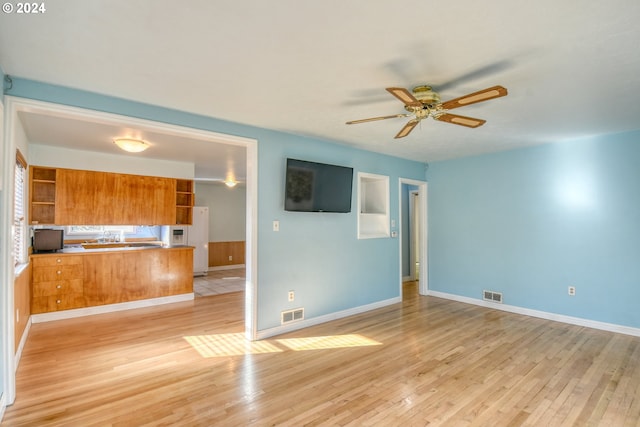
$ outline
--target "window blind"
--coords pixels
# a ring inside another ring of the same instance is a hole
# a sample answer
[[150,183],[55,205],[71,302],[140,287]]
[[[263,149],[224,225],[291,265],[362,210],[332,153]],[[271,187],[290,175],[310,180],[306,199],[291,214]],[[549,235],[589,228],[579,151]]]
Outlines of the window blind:
[[26,262],[25,250],[26,246],[25,192],[26,184],[26,162],[19,150],[16,153],[16,161],[14,179],[14,209],[13,232],[13,254],[15,266]]

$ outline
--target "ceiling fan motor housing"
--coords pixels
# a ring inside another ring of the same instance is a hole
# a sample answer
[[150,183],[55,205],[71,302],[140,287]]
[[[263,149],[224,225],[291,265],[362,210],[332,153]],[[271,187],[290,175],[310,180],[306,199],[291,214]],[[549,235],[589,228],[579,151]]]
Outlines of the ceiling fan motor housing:
[[418,86],[413,88],[412,92],[416,99],[417,99],[424,105],[432,106],[441,102],[440,97],[437,93],[432,90],[432,87],[425,85],[421,85],[423,86]]

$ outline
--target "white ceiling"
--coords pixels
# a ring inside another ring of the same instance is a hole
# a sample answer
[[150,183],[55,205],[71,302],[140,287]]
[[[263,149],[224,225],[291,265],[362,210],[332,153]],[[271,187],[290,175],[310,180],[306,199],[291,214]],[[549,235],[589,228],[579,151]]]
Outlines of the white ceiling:
[[[6,74],[76,88],[266,128],[325,139],[365,149],[426,162],[607,133],[640,129],[640,48],[640,3],[636,0],[587,1],[583,0],[511,0],[439,2],[420,0],[391,1],[373,0],[274,1],[250,0],[239,2],[212,0],[169,1],[164,0],[62,0],[46,3],[46,13],[28,16],[4,13],[0,15],[0,64]],[[474,129],[428,120],[423,121],[406,139],[393,140],[407,119],[399,118],[347,126],[347,120],[404,113],[402,104],[383,89],[392,86],[410,87],[430,83],[440,94],[443,101],[498,84],[508,88],[509,96],[457,109],[454,113],[488,120],[484,126]],[[52,137],[50,143],[61,145],[66,138],[54,138],[55,132],[42,130]]]

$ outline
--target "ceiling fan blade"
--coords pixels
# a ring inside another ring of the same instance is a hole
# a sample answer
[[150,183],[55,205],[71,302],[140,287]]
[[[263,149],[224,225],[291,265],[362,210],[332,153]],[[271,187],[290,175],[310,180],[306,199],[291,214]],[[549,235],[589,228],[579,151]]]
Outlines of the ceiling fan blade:
[[500,97],[508,95],[507,89],[501,86],[495,86],[490,88],[489,88],[447,101],[441,104],[443,108],[447,110],[456,108]]
[[422,103],[417,99],[407,89],[403,88],[395,87],[386,88],[387,91],[397,98],[406,105],[409,106],[421,107]]
[[408,121],[407,123],[398,133],[394,138],[396,139],[406,137],[414,128],[419,122],[421,120],[415,119]]
[[478,127],[484,124],[486,120],[479,119],[462,116],[446,113],[438,116],[439,117],[434,117],[436,120],[443,121],[450,123],[464,126],[472,128]]
[[346,124],[356,124],[368,122],[393,118],[406,117],[412,116],[412,114],[395,114],[397,115],[392,115],[363,119],[351,121],[346,122]]

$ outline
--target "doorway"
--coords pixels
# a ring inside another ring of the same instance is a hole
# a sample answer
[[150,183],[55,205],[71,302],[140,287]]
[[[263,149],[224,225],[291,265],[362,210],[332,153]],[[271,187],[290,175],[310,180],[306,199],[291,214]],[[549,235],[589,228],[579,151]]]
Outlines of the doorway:
[[[188,140],[202,142],[210,152],[214,144],[245,147],[244,161],[246,166],[246,245],[245,264],[246,268],[245,281],[245,337],[250,340],[256,340],[257,319],[256,281],[257,275],[257,191],[258,187],[257,168],[258,153],[256,139],[226,134],[105,112],[29,99],[6,96],[4,107],[7,112],[7,126],[0,134],[4,140],[2,146],[3,182],[11,183],[13,165],[10,160],[16,148],[16,134],[21,134],[20,113],[53,118],[66,123],[75,122],[82,123],[86,127],[95,125],[95,129],[127,129],[152,133],[159,138],[168,137],[176,137],[183,141]],[[0,323],[3,330],[0,345],[0,413],[6,404],[14,402],[15,396],[15,373],[17,361],[14,356],[14,312],[13,289],[7,285],[0,293],[0,304],[3,314]],[[0,272],[4,282],[13,283],[13,266],[7,254],[11,252],[9,243],[3,242],[0,246]],[[5,218],[9,218],[7,207],[12,205],[12,199],[7,199],[9,192],[4,192],[0,201],[0,206]],[[72,161],[66,157],[58,166],[64,167]],[[163,170],[159,167],[156,175],[163,176]],[[92,152],[85,146],[83,151],[76,147],[78,151]],[[83,137],[81,144],[89,144]],[[3,227],[8,228],[8,222],[4,221]]]
[[416,281],[419,294],[426,295],[428,287],[427,240],[427,182],[401,178],[399,182],[400,204],[400,280],[400,292],[402,296],[404,288],[403,281]]

